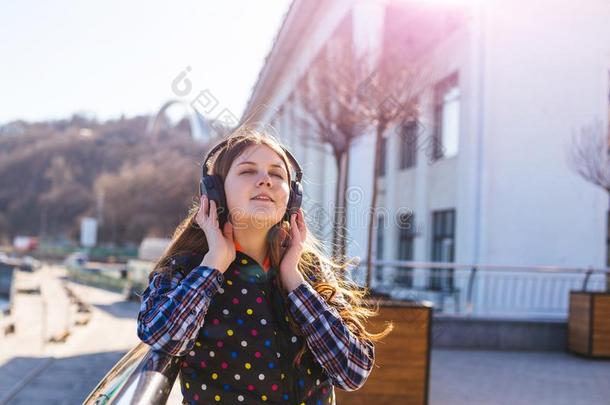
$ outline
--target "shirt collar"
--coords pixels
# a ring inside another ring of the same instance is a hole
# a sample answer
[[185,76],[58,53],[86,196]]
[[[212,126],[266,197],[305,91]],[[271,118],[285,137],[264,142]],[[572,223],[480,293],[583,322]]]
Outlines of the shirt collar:
[[[264,260],[262,264],[262,267],[265,272],[266,272],[269,270],[270,266],[270,257],[271,256],[267,255]],[[244,253],[242,248],[240,244],[235,240],[234,241],[235,249],[245,255],[248,255]]]

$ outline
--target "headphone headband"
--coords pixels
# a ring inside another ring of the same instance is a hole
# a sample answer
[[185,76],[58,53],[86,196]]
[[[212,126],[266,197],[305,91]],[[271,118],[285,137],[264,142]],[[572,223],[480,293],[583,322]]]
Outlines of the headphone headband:
[[[227,145],[231,137],[223,140],[212,148],[208,153],[202,165],[202,175],[199,186],[200,190],[200,195],[207,195],[209,199],[216,202],[219,221],[221,228],[227,220],[228,212],[223,181],[218,175],[208,175],[208,161],[222,148]],[[302,176],[302,170],[295,157],[284,147],[280,145],[294,169],[296,173],[295,179],[290,180],[290,192],[286,212],[283,219],[289,221],[290,215],[296,213],[300,208],[303,198],[303,189],[301,184]],[[291,170],[288,168],[289,174]]]
[[[208,175],[208,168],[207,164],[209,160],[213,157],[215,153],[227,145],[231,138],[229,137],[220,142],[211,149],[208,153],[203,163],[202,170],[203,177],[204,176]],[[295,181],[301,182],[302,178],[302,170],[297,160],[284,146],[280,145],[280,146],[288,158],[294,169],[296,173]]]

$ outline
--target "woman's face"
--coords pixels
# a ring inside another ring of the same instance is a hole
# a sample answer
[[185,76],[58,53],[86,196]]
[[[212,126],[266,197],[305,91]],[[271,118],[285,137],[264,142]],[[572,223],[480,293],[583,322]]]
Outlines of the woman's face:
[[[278,154],[266,145],[252,145],[233,161],[224,183],[228,208],[232,223],[236,227],[250,226],[258,227],[262,230],[267,230],[280,221],[286,211],[289,195],[288,174],[284,163]],[[262,194],[270,197],[265,199],[258,196]]]

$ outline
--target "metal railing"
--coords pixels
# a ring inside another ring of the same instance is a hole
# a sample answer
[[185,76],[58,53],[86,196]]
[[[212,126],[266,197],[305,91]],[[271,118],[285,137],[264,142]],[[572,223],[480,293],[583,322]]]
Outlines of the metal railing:
[[[570,291],[610,291],[610,269],[575,268],[552,266],[508,266],[477,264],[462,264],[454,263],[380,260],[373,262],[372,290],[398,300],[427,300],[435,303],[435,313],[475,316],[534,318],[567,318]],[[365,277],[364,259],[352,270],[352,277],[358,284],[363,284]]]
[[153,350],[147,344],[141,343],[130,351],[114,366],[85,400],[83,404],[89,405],[116,404],[131,404],[135,405],[154,404],[165,404],[169,396],[179,371],[180,358],[164,354]]

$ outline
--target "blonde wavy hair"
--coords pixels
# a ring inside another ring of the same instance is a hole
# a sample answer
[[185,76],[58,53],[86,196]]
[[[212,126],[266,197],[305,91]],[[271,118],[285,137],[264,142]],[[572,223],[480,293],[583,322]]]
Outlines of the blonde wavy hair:
[[[347,277],[348,266],[352,265],[352,261],[342,260],[338,262],[333,260],[325,254],[320,241],[308,231],[303,250],[297,269],[327,303],[336,309],[349,329],[359,338],[375,342],[381,340],[393,330],[393,323],[388,323],[382,331],[377,333],[367,330],[366,325],[367,319],[378,314],[377,305],[366,299],[368,290],[359,286]],[[289,183],[291,178],[291,165],[279,141],[267,133],[254,130],[241,130],[228,136],[227,145],[218,151],[209,163],[212,169],[208,171],[220,176],[224,183],[233,161],[252,145],[265,145],[277,153],[283,161],[289,174]],[[194,200],[187,217],[178,225],[166,250],[156,263],[149,279],[157,272],[171,271],[170,263],[173,258],[194,253],[205,254],[209,249],[204,232],[196,223],[195,218],[199,208],[198,195]],[[290,222],[282,220],[271,228],[266,237],[271,267],[279,268],[285,249],[281,244],[284,237],[290,230]],[[301,332],[288,310],[291,328],[297,335]],[[298,362],[308,348],[304,344],[294,361]],[[284,296],[287,292],[281,291]],[[281,283],[277,284],[282,289]]]

